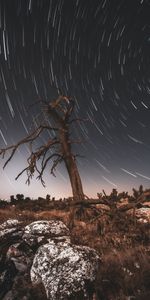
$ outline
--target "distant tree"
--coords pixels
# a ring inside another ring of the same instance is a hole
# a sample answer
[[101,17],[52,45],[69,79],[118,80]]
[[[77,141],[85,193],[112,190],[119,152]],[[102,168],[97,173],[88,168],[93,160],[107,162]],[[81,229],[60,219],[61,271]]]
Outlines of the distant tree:
[[13,204],[15,201],[14,195],[11,195],[10,198],[10,202]]
[[104,195],[104,196],[107,200],[108,197],[104,189],[102,191]]
[[30,202],[31,200],[31,198],[30,197],[26,197],[24,200],[27,202]]
[[113,189],[109,197],[110,197],[110,200],[117,201],[117,197],[118,193],[117,189]]
[[138,197],[138,189],[137,191],[134,187],[132,190],[133,190],[133,195],[136,200]]
[[133,195],[135,199],[136,199],[143,194],[144,190],[143,189],[143,185],[140,185],[137,191],[134,187],[132,190],[133,190]]
[[144,191],[143,189],[143,185],[140,185],[139,188],[139,195],[142,195]]
[[46,196],[46,201],[50,201],[50,195],[48,193]]
[[16,198],[18,201],[23,201],[24,199],[24,195],[22,194],[18,194],[17,193]]
[[97,195],[98,199],[102,199],[102,193],[97,193]]
[[128,198],[129,197],[128,192],[122,191],[124,192],[120,192],[118,195],[118,200]]
[[[84,200],[84,196],[82,184],[81,180],[77,166],[76,159],[76,155],[73,154],[72,149],[72,143],[80,143],[81,141],[77,141],[71,140],[70,135],[70,127],[73,122],[79,121],[83,121],[83,119],[75,118],[71,119],[74,109],[74,101],[67,97],[63,96],[60,96],[56,99],[49,103],[44,101],[40,101],[44,104],[45,112],[48,118],[48,121],[46,118],[28,135],[17,143],[6,148],[0,150],[0,155],[5,156],[6,151],[12,151],[9,157],[6,161],[3,168],[5,168],[21,145],[27,144],[30,146],[31,152],[27,160],[27,166],[17,175],[16,179],[18,179],[25,171],[27,175],[27,183],[30,184],[30,181],[35,173],[36,171],[38,174],[37,178],[40,179],[42,184],[45,185],[43,178],[43,174],[50,161],[52,163],[51,170],[51,174],[55,175],[54,171],[59,163],[64,162],[69,176],[74,200],[79,201]],[[50,137],[54,133],[54,138],[47,138],[47,141],[41,146],[37,148],[33,149],[33,145],[35,141],[37,141],[41,134],[47,132]],[[51,121],[54,125],[54,127],[50,126]],[[39,161],[41,162],[39,167]]]

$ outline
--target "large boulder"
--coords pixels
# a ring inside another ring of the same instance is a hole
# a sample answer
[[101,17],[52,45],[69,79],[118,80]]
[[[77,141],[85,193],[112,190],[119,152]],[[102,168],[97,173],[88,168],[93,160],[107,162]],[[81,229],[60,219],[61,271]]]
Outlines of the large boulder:
[[47,298],[52,300],[65,299],[69,299],[70,296],[79,294],[82,295],[82,299],[88,299],[90,291],[92,294],[92,286],[96,277],[97,271],[100,261],[99,257],[94,249],[84,246],[79,246],[71,244],[68,240],[61,241],[56,238],[55,239],[39,248],[34,258],[33,263],[30,274],[31,274],[31,280],[34,286],[35,285],[42,282],[46,290]]
[[143,204],[144,207],[150,208],[150,201],[145,201]]
[[133,209],[128,210],[127,213],[129,215],[133,217],[136,217],[138,223],[146,224],[150,224],[150,207],[143,207],[145,206],[142,207],[137,209],[137,207],[135,210]]
[[137,209],[135,213],[136,216],[138,220],[138,222],[143,223],[150,223],[150,207],[143,207],[138,209]]
[[[25,257],[23,251],[19,248],[22,241],[22,238],[23,230],[21,222],[15,219],[10,219],[0,225],[0,299],[4,299],[2,298],[8,293],[10,294],[17,277],[19,273],[22,274],[26,273],[28,262],[28,256]],[[8,300],[12,299],[16,298],[4,297]]]
[[8,220],[8,221],[0,225],[0,289],[0,300],[17,300],[46,299],[46,298],[54,300],[68,299],[69,296],[80,296],[80,299],[90,299],[85,295],[89,295],[93,288],[98,266],[100,260],[95,250],[88,247],[73,245],[71,242],[69,230],[63,222],[56,220],[42,220],[33,222],[27,226],[17,220]]
[[26,226],[24,230],[23,239],[28,245],[33,246],[38,246],[42,244],[45,244],[55,237],[69,236],[69,230],[66,226],[62,221],[54,220],[46,221],[48,220],[41,220],[39,221],[35,221],[32,223]]
[[16,219],[8,219],[8,220],[0,225],[0,240],[4,239],[4,238],[9,236],[10,235],[12,237],[18,235],[19,235],[19,237],[22,232],[22,230],[19,230],[20,224],[20,222]]
[[101,204],[96,204],[95,207],[99,210],[106,211],[110,211],[110,207],[108,205],[104,204],[103,204],[99,203]]

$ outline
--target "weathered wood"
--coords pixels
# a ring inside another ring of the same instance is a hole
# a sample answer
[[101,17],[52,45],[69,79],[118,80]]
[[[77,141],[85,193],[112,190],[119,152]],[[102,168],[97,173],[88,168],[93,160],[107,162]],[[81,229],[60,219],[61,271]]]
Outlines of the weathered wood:
[[87,199],[89,200],[84,199],[84,201],[72,201],[70,202],[70,206],[79,206],[81,205],[85,207],[90,207],[91,205],[102,204],[104,204],[109,206],[111,205],[108,205],[108,201],[106,202],[105,200],[95,199]]
[[[59,163],[64,162],[68,173],[71,185],[73,197],[75,201],[84,201],[84,196],[83,189],[81,180],[76,161],[76,157],[72,151],[72,143],[77,142],[70,139],[70,124],[74,121],[80,121],[77,119],[70,120],[75,106],[74,101],[67,97],[63,96],[59,96],[56,100],[54,100],[49,103],[42,101],[40,101],[44,104],[45,110],[49,119],[48,121],[44,119],[42,124],[39,125],[34,131],[29,134],[24,138],[14,145],[7,147],[4,149],[0,149],[0,155],[5,156],[6,152],[10,150],[11,152],[9,156],[4,165],[4,169],[12,158],[20,146],[26,144],[30,146],[31,153],[27,160],[27,166],[20,172],[16,178],[17,180],[25,171],[27,175],[27,183],[30,184],[30,181],[35,173],[36,171],[38,175],[37,178],[40,179],[42,184],[45,185],[43,178],[43,174],[46,168],[51,161],[53,166],[50,168],[51,174],[55,175],[55,169]],[[33,150],[33,144],[41,135],[45,130],[50,136],[51,131],[55,132],[55,137],[47,139],[46,143],[39,147]],[[54,125],[52,128],[49,124],[51,121]],[[41,164],[38,162],[41,161]]]

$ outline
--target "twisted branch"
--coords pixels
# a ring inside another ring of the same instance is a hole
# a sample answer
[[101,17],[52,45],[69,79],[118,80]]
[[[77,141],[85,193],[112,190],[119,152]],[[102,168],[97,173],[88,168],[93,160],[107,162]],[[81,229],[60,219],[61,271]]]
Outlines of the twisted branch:
[[[66,156],[65,151],[62,145],[66,142],[68,148],[71,154],[71,143],[79,143],[84,142],[80,139],[74,140],[70,140],[69,125],[77,120],[78,122],[88,120],[78,118],[70,120],[70,118],[73,112],[75,103],[73,100],[68,97],[64,96],[60,96],[55,100],[54,100],[49,103],[45,101],[39,101],[34,104],[42,103],[47,114],[53,121],[56,127],[51,127],[47,121],[39,126],[38,127],[36,123],[36,129],[31,132],[31,133],[14,145],[9,146],[4,149],[0,149],[0,154],[4,159],[6,152],[10,152],[8,158],[4,164],[3,169],[5,168],[10,161],[14,156],[19,147],[26,144],[29,144],[30,150],[30,154],[27,160],[27,166],[15,177],[16,181],[25,171],[27,174],[27,179],[26,183],[30,184],[30,181],[36,171],[38,174],[37,179],[39,179],[44,187],[45,183],[43,179],[43,174],[49,162],[52,160],[52,165],[50,171],[53,176],[55,176],[55,170],[58,164],[65,160]],[[32,149],[33,144],[40,136],[44,131],[51,131],[52,129],[56,134],[55,138],[48,139],[47,143],[38,148],[33,151]],[[58,146],[59,144],[60,148],[52,152],[51,150],[54,146]],[[74,155],[74,161],[78,155]],[[38,163],[40,159],[41,161],[40,166]]]
[[13,145],[10,146],[3,149],[0,149],[0,156],[1,154],[3,159],[7,151],[11,150],[12,148],[12,151],[9,157],[6,161],[3,167],[3,169],[6,167],[9,162],[13,157],[17,150],[21,145],[30,143],[31,141],[31,143],[40,136],[40,135],[45,129],[50,130],[60,130],[57,128],[53,128],[49,126],[45,125],[41,125],[37,128],[30,134],[26,137],[19,141],[17,144]]

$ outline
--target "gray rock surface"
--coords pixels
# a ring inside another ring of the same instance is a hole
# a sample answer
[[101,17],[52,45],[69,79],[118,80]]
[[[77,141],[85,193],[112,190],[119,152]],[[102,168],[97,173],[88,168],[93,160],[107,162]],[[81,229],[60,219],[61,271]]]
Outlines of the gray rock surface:
[[48,221],[44,220],[39,220],[41,221],[36,221],[32,223],[25,227],[23,236],[23,240],[31,246],[45,244],[50,240],[55,237],[69,236],[69,230],[66,226],[62,221],[52,220]]
[[27,280],[23,278],[30,278],[29,276],[30,270],[34,256],[33,250],[26,245],[22,239],[23,231],[24,231],[24,227],[22,223],[15,219],[10,219],[0,225],[0,300],[4,299],[5,300],[21,300],[20,292],[18,292],[20,288],[20,284],[19,283],[22,277],[23,286],[27,284]]
[[18,220],[14,219],[8,219],[8,220],[0,225],[0,238],[3,238],[8,235],[11,234],[15,233],[17,231],[18,233],[18,230],[16,230],[18,226],[21,223]]
[[75,245],[71,243],[69,230],[63,222],[56,220],[44,221],[42,220],[33,222],[26,226],[17,220],[9,220],[0,225],[0,300],[21,300],[46,299],[56,300],[61,299],[66,300],[70,296],[79,294],[84,296],[79,299],[88,299],[89,294],[96,276],[97,269],[100,260],[95,250],[88,247]]
[[88,287],[92,288],[91,287],[96,277],[97,269],[99,265],[100,261],[99,257],[96,252],[96,251],[88,247],[82,246],[73,245],[67,241],[61,242],[55,240],[50,242],[47,244],[40,247],[37,252],[34,258],[33,264],[30,272],[31,276],[32,283],[35,284],[42,282],[45,288],[47,296],[49,300],[68,299],[69,296],[82,292],[84,297],[86,297],[88,293]]
[[135,213],[136,213],[136,216],[139,222],[142,223],[150,223],[150,208],[148,207],[144,207],[137,209]]

